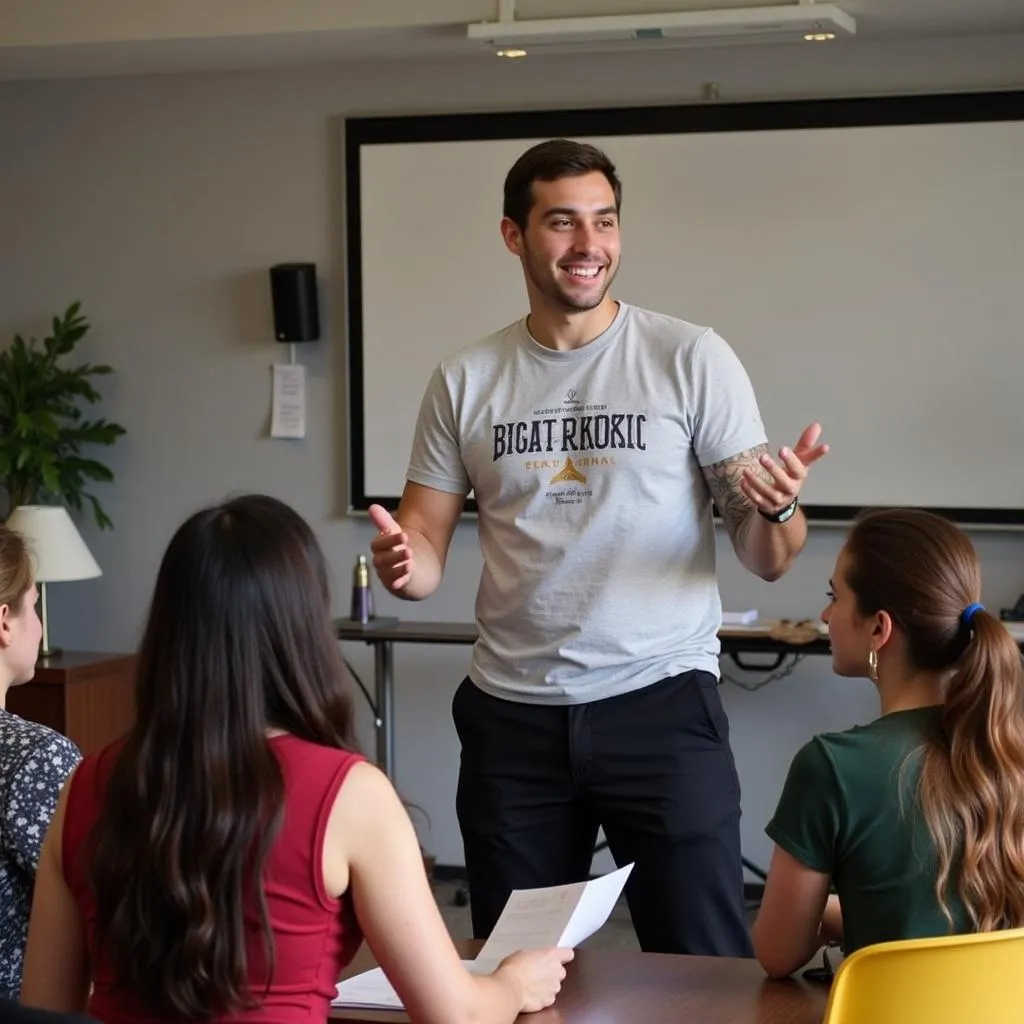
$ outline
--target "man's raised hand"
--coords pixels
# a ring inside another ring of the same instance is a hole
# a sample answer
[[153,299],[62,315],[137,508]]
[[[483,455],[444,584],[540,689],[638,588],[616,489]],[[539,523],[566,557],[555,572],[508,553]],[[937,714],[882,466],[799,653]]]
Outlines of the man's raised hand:
[[760,471],[750,467],[744,470],[742,481],[743,490],[752,503],[765,512],[771,514],[787,507],[798,495],[807,476],[808,467],[828,453],[829,445],[819,443],[822,427],[817,423],[813,423],[804,430],[793,449],[780,448],[778,463],[766,452],[760,457]]
[[400,525],[384,507],[374,504],[368,510],[369,516],[379,532],[371,543],[374,569],[381,582],[390,593],[397,593],[409,582],[413,569],[413,554],[408,537],[402,530]]

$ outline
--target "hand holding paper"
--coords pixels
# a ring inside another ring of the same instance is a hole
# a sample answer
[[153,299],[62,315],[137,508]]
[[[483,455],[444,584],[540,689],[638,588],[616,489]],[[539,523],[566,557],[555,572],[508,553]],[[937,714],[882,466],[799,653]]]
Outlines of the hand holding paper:
[[[491,935],[475,960],[462,962],[472,974],[490,974],[507,958],[522,950],[555,947],[574,947],[596,932],[608,919],[634,866],[630,864],[605,876],[584,882],[552,887],[513,891]],[[379,967],[339,983],[333,1005],[368,1008],[401,1009],[402,1005],[390,982]]]
[[552,887],[513,891],[510,896],[490,936],[478,955],[477,961],[495,963],[519,949],[553,946],[573,948],[597,931],[608,919],[632,869],[631,864],[609,874],[589,881]]

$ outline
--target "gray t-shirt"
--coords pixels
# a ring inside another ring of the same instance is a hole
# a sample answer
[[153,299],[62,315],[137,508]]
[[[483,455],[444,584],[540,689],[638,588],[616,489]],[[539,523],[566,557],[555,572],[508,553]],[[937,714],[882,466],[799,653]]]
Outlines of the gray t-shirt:
[[720,603],[716,579],[712,500],[700,468],[766,442],[750,380],[732,349],[712,330],[621,303],[616,318],[603,334],[579,350],[557,352],[530,337],[525,319],[446,358],[434,372],[422,402],[408,474],[409,481],[447,492],[474,495],[479,507],[478,528],[484,563],[476,604],[479,635],[469,675],[480,688],[495,696],[532,703],[575,704],[625,693],[693,668],[718,674]]

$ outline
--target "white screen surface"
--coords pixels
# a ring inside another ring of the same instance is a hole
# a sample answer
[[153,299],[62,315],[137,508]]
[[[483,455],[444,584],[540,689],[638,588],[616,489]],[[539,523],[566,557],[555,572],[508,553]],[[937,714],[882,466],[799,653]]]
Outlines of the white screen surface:
[[[825,128],[577,137],[601,146],[613,158],[623,182],[622,267],[612,293],[626,301],[716,328],[735,348],[753,380],[772,445],[791,444],[808,421],[820,419],[833,452],[816,467],[804,497],[813,506],[913,505],[1013,513],[1024,509],[1023,345],[1015,311],[1024,292],[1024,120]],[[388,143],[359,146],[360,288],[362,360],[362,416],[352,427],[364,460],[364,496],[400,496],[420,397],[440,357],[520,317],[527,308],[521,270],[500,239],[501,188],[508,167],[536,138]]]

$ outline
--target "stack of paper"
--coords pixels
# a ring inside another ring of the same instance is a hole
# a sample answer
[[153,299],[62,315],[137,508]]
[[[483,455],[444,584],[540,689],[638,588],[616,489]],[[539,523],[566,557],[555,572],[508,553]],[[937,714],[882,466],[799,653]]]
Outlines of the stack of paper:
[[[379,967],[348,979],[337,986],[337,994],[331,1005],[367,1009],[384,1009],[401,1010],[403,1007],[400,999],[384,973]],[[496,965],[475,960],[461,962],[469,972],[475,974],[490,974]]]
[[[560,886],[513,891],[493,931],[476,958],[463,963],[472,974],[490,974],[506,956],[519,950],[556,946],[574,948],[595,932],[606,922],[634,865],[630,864],[607,875],[589,881]],[[381,969],[375,968],[339,983],[333,1005],[371,1009],[402,1009],[401,1001]]]
[[752,609],[741,611],[722,611],[722,621],[723,625],[749,625],[755,623],[758,618],[758,613],[756,609]]

